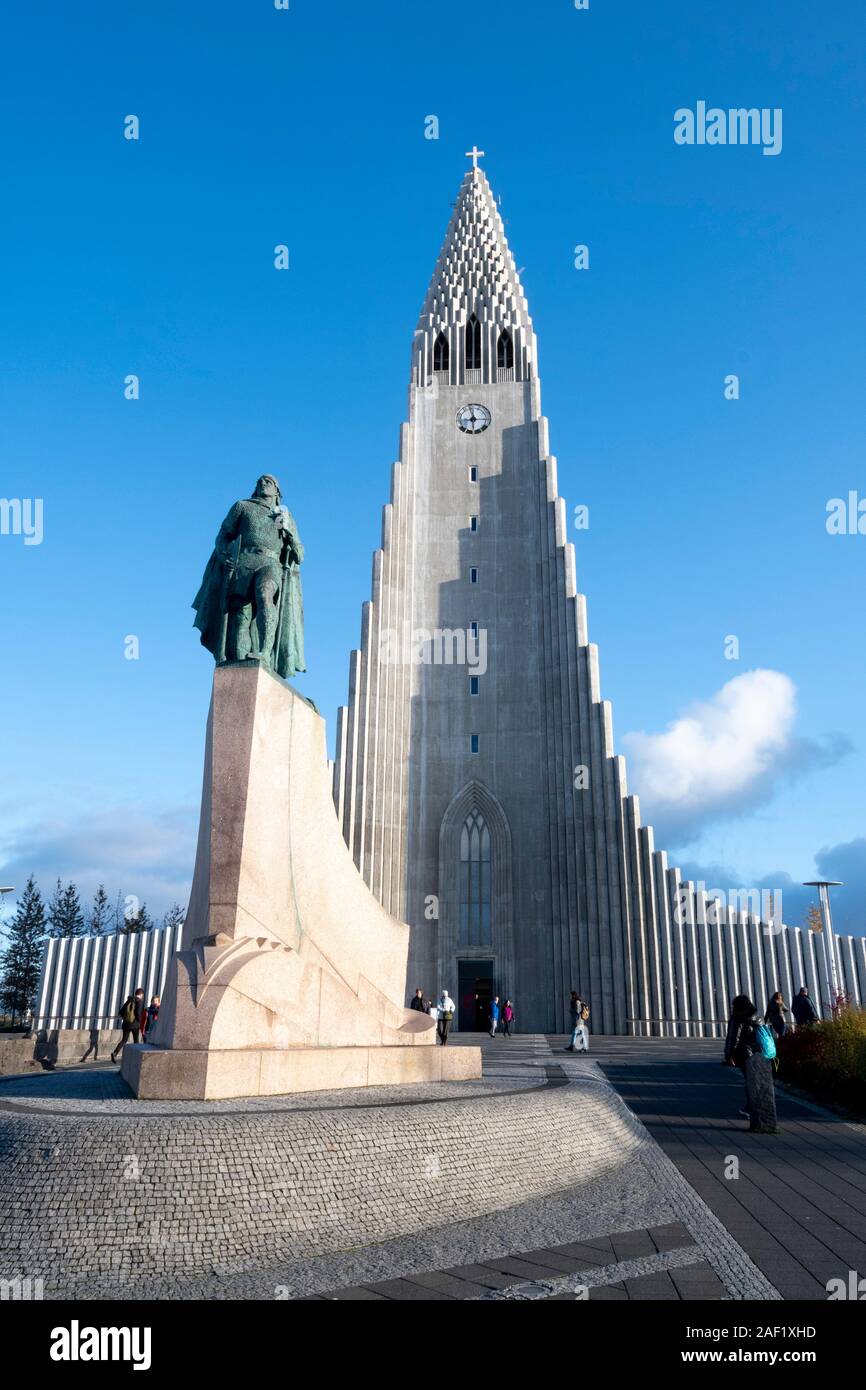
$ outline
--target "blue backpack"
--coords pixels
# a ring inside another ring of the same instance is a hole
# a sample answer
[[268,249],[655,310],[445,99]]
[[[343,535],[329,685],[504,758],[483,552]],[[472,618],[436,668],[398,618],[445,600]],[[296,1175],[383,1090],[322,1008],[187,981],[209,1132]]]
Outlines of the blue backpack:
[[755,1040],[757,1051],[764,1057],[770,1060],[774,1059],[777,1054],[775,1040],[771,1029],[767,1024],[760,1023],[755,1025]]

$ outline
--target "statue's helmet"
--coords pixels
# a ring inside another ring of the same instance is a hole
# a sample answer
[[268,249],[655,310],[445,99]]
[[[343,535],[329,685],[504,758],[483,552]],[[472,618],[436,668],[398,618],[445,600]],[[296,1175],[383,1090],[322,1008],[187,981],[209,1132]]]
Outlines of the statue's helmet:
[[267,483],[271,483],[276,494],[276,498],[278,505],[281,501],[281,490],[277,479],[272,475],[262,475],[257,481],[253,496],[264,496],[266,491],[263,485]]

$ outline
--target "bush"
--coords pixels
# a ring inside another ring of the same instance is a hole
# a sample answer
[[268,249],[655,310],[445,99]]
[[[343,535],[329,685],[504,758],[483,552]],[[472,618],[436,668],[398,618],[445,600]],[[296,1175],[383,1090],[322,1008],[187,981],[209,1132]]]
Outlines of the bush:
[[839,1009],[834,1017],[787,1034],[779,1043],[779,1073],[781,1078],[810,1092],[816,1100],[838,1104],[866,1116],[866,1010],[847,1007]]

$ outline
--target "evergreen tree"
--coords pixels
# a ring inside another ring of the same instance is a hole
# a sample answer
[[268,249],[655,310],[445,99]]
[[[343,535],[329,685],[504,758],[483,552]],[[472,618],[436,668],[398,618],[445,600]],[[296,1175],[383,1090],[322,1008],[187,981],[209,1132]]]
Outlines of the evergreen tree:
[[89,935],[102,935],[109,927],[111,920],[111,912],[108,898],[103,885],[100,884],[96,891],[88,923]]
[[58,937],[64,935],[62,928],[64,919],[63,910],[63,892],[60,878],[58,876],[55,888],[47,908],[47,918],[49,930],[48,934],[52,937]]
[[174,903],[164,915],[162,926],[166,929],[173,930],[178,926],[183,924],[186,914],[186,909],[181,908],[180,904]]
[[145,902],[142,902],[137,912],[127,915],[124,930],[127,935],[150,930],[153,926],[153,922],[148,913]]
[[126,927],[125,905],[123,893],[119,890],[117,896],[112,916],[113,928],[114,933],[119,934],[124,934]]
[[69,937],[79,937],[85,933],[85,921],[81,906],[79,893],[75,884],[70,881],[64,891],[62,899],[63,915],[63,931],[59,934]]
[[76,937],[83,934],[85,926],[78,890],[71,881],[64,890],[59,877],[48,908],[48,918],[51,937]]
[[45,934],[46,920],[42,898],[32,874],[28,880],[8,932],[8,944],[0,960],[0,998],[13,1017],[22,1015],[33,1000],[39,983],[42,954],[42,942]]

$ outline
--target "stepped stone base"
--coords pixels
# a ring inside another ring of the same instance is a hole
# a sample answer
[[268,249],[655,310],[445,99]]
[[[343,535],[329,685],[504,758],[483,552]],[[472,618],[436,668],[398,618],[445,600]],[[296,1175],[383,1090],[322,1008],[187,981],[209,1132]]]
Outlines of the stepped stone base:
[[480,1075],[478,1048],[384,1046],[274,1050],[268,1049],[191,1051],[164,1050],[142,1046],[127,1046],[123,1053],[122,1076],[140,1100],[215,1100],[398,1084],[472,1080]]
[[386,913],[359,875],[341,834],[331,795],[323,719],[292,688],[253,662],[216,667],[207,735],[202,804],[194,880],[180,948],[169,967],[159,1018],[144,1045],[126,1045],[121,1075],[141,1100],[212,1100],[481,1077],[480,1049],[437,1046],[435,1021],[428,1015],[405,1007],[409,927]]

